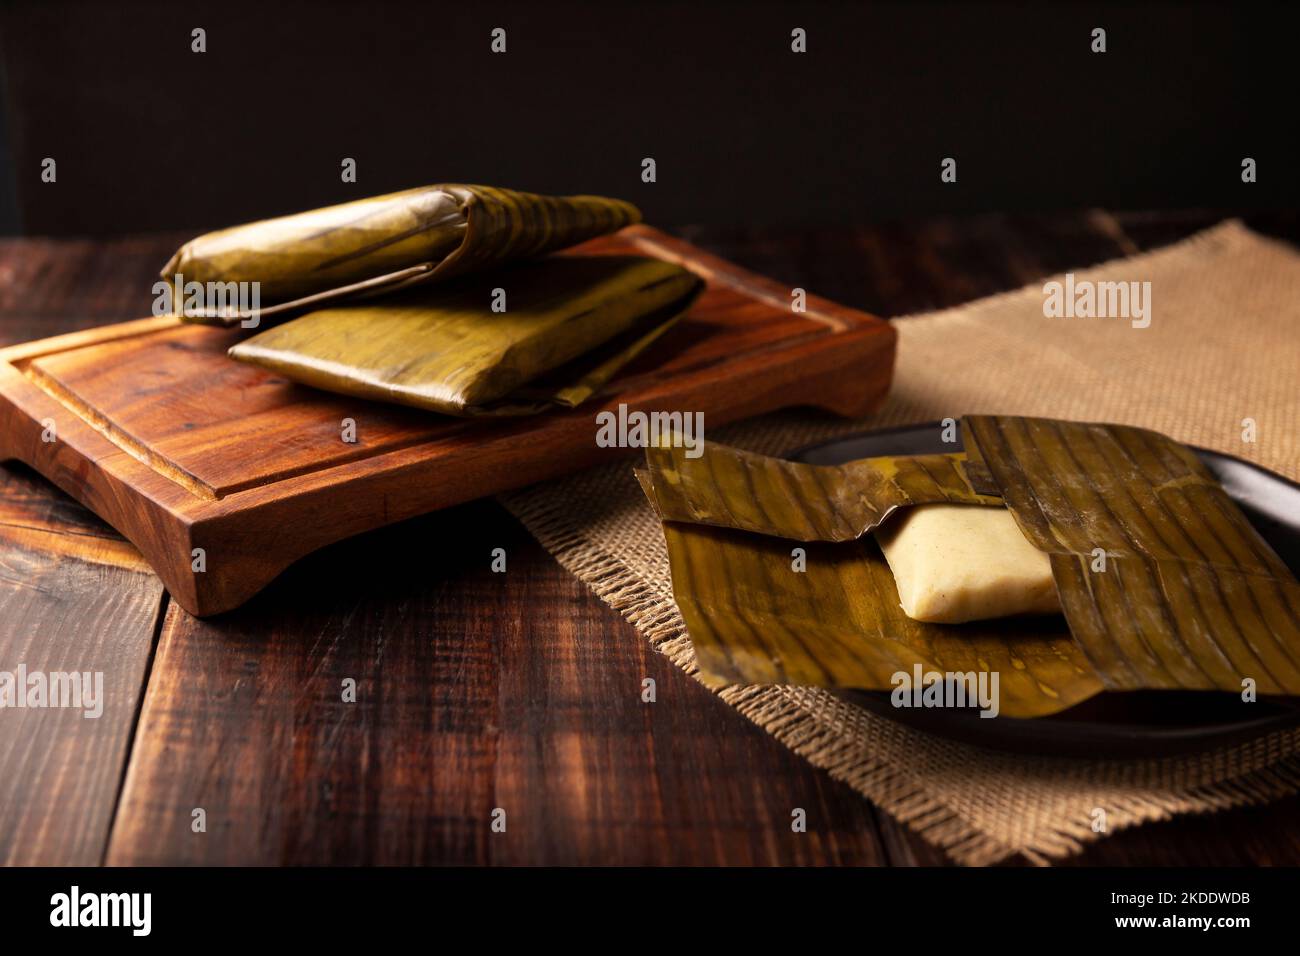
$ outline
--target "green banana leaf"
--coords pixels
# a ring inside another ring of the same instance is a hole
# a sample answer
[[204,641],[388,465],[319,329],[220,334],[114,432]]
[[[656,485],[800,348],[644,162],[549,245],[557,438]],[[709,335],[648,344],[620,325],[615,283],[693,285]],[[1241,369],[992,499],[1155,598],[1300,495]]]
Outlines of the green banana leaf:
[[[194,238],[177,251],[161,272],[164,280],[206,283],[259,282],[262,316],[280,315],[354,295],[370,295],[485,270],[510,261],[537,256],[591,239],[640,221],[640,211],[626,201],[592,196],[551,197],[485,186],[452,184],[423,187],[225,229]],[[228,307],[182,315],[186,321],[232,325],[250,316],[248,308]]]
[[[1192,452],[1168,438],[1142,429],[1014,417],[970,416],[962,421],[966,454],[864,460],[830,468],[780,461],[705,442],[700,458],[686,458],[683,448],[651,447],[638,479],[664,523],[673,587],[706,683],[786,683],[886,691],[895,689],[900,672],[999,673],[1002,715],[1031,718],[1059,712],[1104,690],[1195,689],[1241,693],[1248,678],[1260,694],[1300,695],[1300,586]],[[1065,615],[951,624],[915,622],[902,612],[892,574],[870,532],[897,507],[942,502],[1008,506],[1029,543],[1048,554]]]
[[[1108,689],[1175,688],[1241,692],[1248,678],[1261,694],[1300,695],[1300,584],[1192,451],[1164,436],[1141,428],[1002,416],[969,416],[962,421],[967,453],[985,465],[1029,542],[1049,555],[1065,616],[1077,642]],[[1105,571],[1094,570],[1104,554]]]
[[662,443],[647,448],[646,469],[655,489],[654,504],[663,520],[709,524],[802,541],[849,541],[879,526],[897,507],[940,502],[1003,507],[1001,498],[977,493],[967,472],[967,456],[962,453],[864,459],[836,466],[816,466],[754,454],[714,444],[707,445],[708,453],[691,459],[683,444]]
[[[271,369],[296,381],[325,390],[461,416],[530,414],[557,406],[573,407],[598,390],[612,375],[673,325],[702,288],[702,280],[683,267],[655,258],[627,256],[561,256],[515,264],[491,275],[313,311],[242,341],[228,350],[232,358]],[[505,293],[505,312],[492,311],[495,288]]]
[[1059,617],[1021,618],[950,625],[923,623],[907,617],[899,606],[893,575],[872,538],[836,543],[803,543],[807,568],[796,571],[790,540],[704,525],[669,522],[664,525],[675,597],[695,650],[700,673],[707,684],[783,684],[892,691],[898,686],[896,674],[912,675],[918,665],[924,674],[999,674],[998,704],[1001,715],[1034,718],[1069,708],[1098,693],[1103,687]]

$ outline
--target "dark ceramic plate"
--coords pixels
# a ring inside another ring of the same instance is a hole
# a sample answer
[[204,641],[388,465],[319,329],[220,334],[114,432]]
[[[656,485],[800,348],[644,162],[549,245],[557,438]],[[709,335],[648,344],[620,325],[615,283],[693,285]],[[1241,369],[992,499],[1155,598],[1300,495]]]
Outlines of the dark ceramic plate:
[[[1096,758],[1172,754],[1231,744],[1274,730],[1300,724],[1300,700],[1272,698],[1246,704],[1236,694],[1169,691],[1104,693],[1056,715],[1040,719],[980,718],[976,712],[947,709],[899,709],[892,706],[888,694],[845,690],[844,696],[876,713],[932,733],[999,750]],[[1239,458],[1202,449],[1194,449],[1253,525],[1294,573],[1300,573],[1300,485]],[[867,457],[953,452],[961,447],[942,442],[940,423],[879,431],[806,448],[790,456],[798,461],[829,465]]]

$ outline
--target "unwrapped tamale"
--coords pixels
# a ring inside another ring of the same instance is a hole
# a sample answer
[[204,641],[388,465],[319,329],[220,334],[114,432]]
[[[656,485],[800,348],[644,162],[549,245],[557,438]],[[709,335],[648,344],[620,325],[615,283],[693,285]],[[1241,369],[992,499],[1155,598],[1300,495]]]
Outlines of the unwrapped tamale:
[[[825,468],[766,458],[711,444],[694,460],[672,447],[651,447],[639,480],[664,522],[674,590],[706,682],[790,683],[889,691],[913,668],[943,674],[1000,673],[1003,715],[1029,717],[1055,713],[1104,690],[1172,689],[1300,695],[1300,585],[1192,452],[1164,436],[1138,428],[1002,416],[968,416],[962,423],[966,454],[866,460]],[[1009,614],[1050,609],[1040,572],[1046,560],[1062,614],[947,623],[919,621],[905,612],[899,589],[955,586],[970,590],[955,603],[1027,598]],[[927,507],[965,513],[974,525],[943,523],[920,541],[968,564],[958,569],[922,562],[901,576],[892,572],[872,532],[878,528],[887,548],[898,541],[888,526]],[[943,534],[985,533],[994,520],[1001,554],[944,545]]]
[[[380,292],[484,270],[514,260],[538,256],[612,232],[641,219],[636,207],[621,200],[592,196],[553,197],[477,185],[448,184],[428,186],[228,228],[197,237],[180,248],[163,269],[162,277],[170,283],[179,275],[187,283],[259,283],[260,315],[281,314],[345,297]],[[246,317],[247,310],[225,308],[182,315],[186,320],[231,325]]]
[[945,504],[922,504],[901,510],[873,532],[895,580],[902,609],[912,620],[950,624],[1026,614],[1061,613],[1049,558],[1027,541],[1008,509]]
[[467,277],[448,284],[317,309],[238,343],[228,351],[233,358],[268,368],[294,380],[325,390],[413,406],[453,415],[526,414],[582,402],[677,320],[703,285],[699,278],[679,265],[647,257],[567,255],[515,264],[483,278]]

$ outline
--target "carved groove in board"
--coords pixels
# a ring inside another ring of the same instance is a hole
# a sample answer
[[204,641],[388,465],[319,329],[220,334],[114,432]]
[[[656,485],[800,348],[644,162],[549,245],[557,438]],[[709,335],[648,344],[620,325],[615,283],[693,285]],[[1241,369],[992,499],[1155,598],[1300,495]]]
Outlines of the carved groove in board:
[[[238,493],[272,486],[279,482],[327,472],[365,460],[378,459],[423,445],[434,445],[460,437],[462,432],[484,427],[482,422],[459,421],[434,436],[415,434],[385,440],[378,445],[357,447],[354,451],[336,450],[331,457],[241,480],[213,484],[132,434],[37,363],[40,359],[89,347],[85,342],[63,348],[36,350],[12,358],[10,364],[51,399],[57,401],[120,450],[202,500],[219,501]],[[747,361],[788,350],[791,346],[825,336],[833,321],[808,313],[797,316],[816,320],[805,333],[749,348],[742,354]],[[773,302],[758,286],[717,271],[700,269],[707,278],[726,285],[749,298]],[[663,377],[659,370],[649,369],[617,380],[617,391],[640,390],[652,387]],[[685,363],[675,371],[679,377],[730,364],[737,356],[728,354]],[[198,329],[172,320],[168,324],[146,327],[147,319],[131,334],[105,337],[105,343],[177,329]],[[654,249],[660,255],[692,264],[694,259],[679,256],[670,247],[661,247],[639,236],[636,241]],[[613,389],[606,387],[591,404],[592,412]]]
[[431,438],[423,435],[388,440],[379,447],[360,447],[353,453],[342,452],[330,459],[291,468],[285,468],[265,478],[256,478],[233,482],[216,491],[217,499],[256,488],[265,488],[280,482],[310,475],[321,474],[362,461],[377,460],[391,454],[396,454],[423,445],[436,444],[458,438],[465,429],[461,428]]
[[421,445],[437,443],[452,438],[458,438],[469,424],[432,438],[422,435],[388,441],[380,448],[360,447],[353,453],[342,453],[333,458],[279,471],[268,479],[256,478],[235,482],[216,488],[120,429],[109,419],[87,404],[50,375],[26,360],[14,363],[14,367],[45,394],[61,404],[99,434],[122,451],[197,497],[210,501],[219,501],[230,495],[256,488],[264,488],[282,481],[328,471],[366,459],[376,459]]
[[[749,297],[783,310],[790,309],[790,300],[775,293],[764,283],[755,282],[749,275],[736,275],[729,269],[714,269],[707,263],[707,254],[700,254],[697,249],[694,256],[688,256],[650,237],[634,234],[630,239],[637,248],[649,255],[669,261],[689,269],[707,281],[725,285],[740,292]],[[852,328],[853,324],[835,316],[820,312],[811,307],[798,316],[822,324],[837,331],[845,331]]]
[[85,347],[89,336],[93,336],[93,342],[98,345],[141,337],[184,325],[174,314],[128,321],[112,326],[66,333],[46,339],[0,347],[0,362],[5,362],[17,368],[23,363]]
[[15,367],[34,385],[51,398],[66,408],[96,432],[122,451],[197,497],[212,501],[218,500],[220,496],[210,485],[161,456],[131,436],[122,432],[109,420],[100,413],[83,402],[61,384],[33,365],[30,359],[15,363]]

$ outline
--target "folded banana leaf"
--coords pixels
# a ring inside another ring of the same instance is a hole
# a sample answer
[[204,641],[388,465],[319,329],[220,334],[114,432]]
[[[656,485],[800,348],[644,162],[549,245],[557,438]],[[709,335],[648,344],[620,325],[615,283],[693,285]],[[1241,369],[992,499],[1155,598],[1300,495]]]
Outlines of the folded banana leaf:
[[[1142,429],[1011,417],[972,416],[963,420],[964,455],[865,460],[831,468],[780,461],[708,443],[694,460],[677,448],[651,447],[638,478],[664,522],[674,590],[705,680],[711,683],[787,683],[892,691],[900,673],[999,673],[1002,714],[1029,718],[1058,712],[1104,690],[1197,689],[1241,693],[1248,677],[1261,694],[1300,695],[1300,585],[1192,452],[1168,438]],[[870,532],[898,508],[943,502],[1006,506],[1029,542],[1048,555],[1064,614],[953,625],[916,622],[902,612],[894,579]],[[802,561],[792,554],[796,542],[805,542]]]
[[[637,207],[619,200],[592,196],[552,197],[484,186],[451,184],[428,186],[229,228],[197,237],[180,248],[164,268],[161,276],[171,283],[179,275],[187,282],[259,282],[261,316],[287,313],[352,295],[373,294],[484,270],[509,261],[538,256],[612,232],[641,220]],[[182,315],[187,321],[232,325],[247,317],[250,310],[231,307]]]
[[[1029,541],[1049,556],[1063,609],[1074,638],[1108,689],[1170,688],[1242,691],[1244,679],[1253,680],[1260,694],[1300,695],[1300,584],[1192,451],[1160,434],[1139,428],[1000,416],[969,416],[962,421],[969,456],[983,463]],[[1104,551],[1105,571],[1092,570]]]
[[656,492],[652,500],[664,521],[683,521],[732,528],[801,541],[850,541],[875,528],[897,508],[913,504],[938,503],[1004,506],[1001,498],[974,490],[965,453],[865,459],[836,466],[816,466],[764,456],[710,443],[705,454],[691,459],[684,445],[664,442],[648,448],[646,469]]
[[[555,406],[574,407],[599,389],[613,374],[672,326],[702,288],[701,280],[683,267],[655,258],[624,256],[563,256],[516,264],[485,278],[463,279],[447,285],[316,310],[262,332],[231,347],[230,357],[273,370],[293,380],[321,389],[461,416],[533,414]],[[491,310],[496,288],[505,290],[505,312]]]

